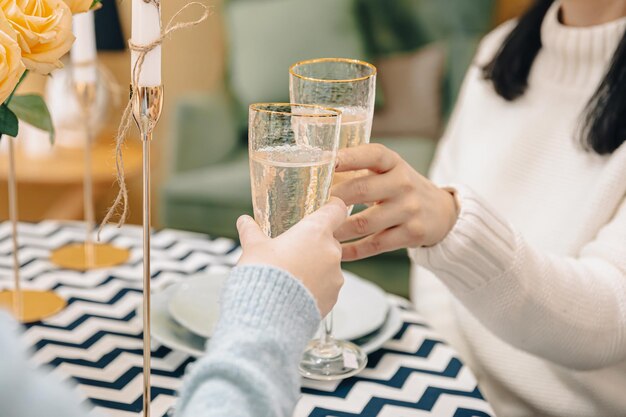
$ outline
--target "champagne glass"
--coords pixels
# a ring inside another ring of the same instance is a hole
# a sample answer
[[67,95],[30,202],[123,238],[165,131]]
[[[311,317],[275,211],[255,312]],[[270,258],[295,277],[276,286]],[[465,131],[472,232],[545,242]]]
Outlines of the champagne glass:
[[317,106],[282,103],[260,103],[249,106],[249,154],[254,215],[255,219],[263,231],[270,237],[275,237],[287,230],[305,216],[318,209],[328,200],[338,147],[341,112],[334,109]]
[[[290,67],[290,98],[292,102],[328,106],[340,110],[342,114],[339,149],[369,143],[374,109],[376,75],[377,71],[373,65],[359,60],[339,58],[323,58],[298,62]],[[324,321],[323,335],[320,339],[312,341],[305,352],[300,365],[301,374],[312,379],[327,380],[343,379],[356,374],[364,368],[367,362],[367,357],[359,347],[347,341],[338,341],[333,338],[333,316],[332,311]],[[367,171],[353,171],[334,174],[333,185],[360,175],[366,175]],[[352,206],[347,209],[352,212]]]

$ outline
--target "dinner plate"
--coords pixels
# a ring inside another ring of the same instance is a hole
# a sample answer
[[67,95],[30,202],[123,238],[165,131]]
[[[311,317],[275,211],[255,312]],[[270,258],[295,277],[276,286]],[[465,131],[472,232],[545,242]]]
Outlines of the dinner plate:
[[[204,354],[207,341],[208,340],[195,334],[184,327],[171,318],[168,306],[177,289],[176,286],[171,286],[152,295],[151,333],[154,340],[171,349],[183,352],[193,357],[199,357]],[[382,327],[376,332],[356,341],[367,355],[379,349],[384,343],[392,338],[401,328],[403,324],[400,309],[389,300],[389,311]],[[138,309],[138,315],[141,316],[141,309]]]
[[377,331],[371,334],[352,341],[360,347],[367,354],[372,353],[381,348],[386,342],[394,337],[402,328],[403,322],[400,308],[396,305],[390,304],[390,306],[386,320],[381,328]]
[[[171,349],[183,352],[195,357],[201,356],[204,352],[207,339],[201,337],[193,333],[172,319],[170,315],[168,306],[177,289],[177,286],[169,286],[163,290],[152,294],[151,313],[151,334],[154,340]],[[138,315],[141,316],[141,308],[138,308]]]
[[174,293],[168,305],[170,315],[175,321],[194,333],[205,338],[209,338],[212,334],[215,325],[219,317],[219,300],[222,287],[230,271],[213,271],[196,275],[183,281],[175,286]]
[[385,322],[388,313],[389,307],[385,292],[378,286],[348,271],[343,270],[345,280],[336,304],[333,310],[334,317],[333,328],[334,338],[341,340],[354,340],[372,333],[380,328]]
[[[389,307],[384,291],[374,284],[361,278],[350,272],[343,270],[345,281],[339,295],[337,303],[334,309],[334,337],[341,340],[351,340],[360,338],[378,330],[385,322]],[[206,338],[210,337],[219,316],[219,299],[222,286],[228,275],[227,271],[218,271],[199,274],[185,280],[178,284],[169,304],[169,312],[174,320],[196,334]]]

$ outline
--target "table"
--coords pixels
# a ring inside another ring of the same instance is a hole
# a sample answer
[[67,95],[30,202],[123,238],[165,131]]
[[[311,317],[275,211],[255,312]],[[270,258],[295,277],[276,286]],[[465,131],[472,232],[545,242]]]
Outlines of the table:
[[[129,264],[105,270],[82,272],[61,270],[48,261],[49,250],[83,238],[84,229],[81,224],[45,221],[37,224],[20,223],[20,262],[25,288],[53,289],[68,300],[68,307],[56,316],[28,327],[23,340],[34,349],[34,359],[37,363],[50,365],[62,378],[74,378],[78,394],[90,399],[98,413],[105,416],[137,417],[141,408],[142,324],[135,310],[141,302],[141,229],[131,225],[120,229],[108,227],[103,231],[102,240],[132,249]],[[473,374],[457,356],[406,302],[397,298],[403,309],[403,328],[382,349],[370,355],[367,368],[358,376],[339,382],[304,381],[302,398],[293,414],[298,417],[349,416],[386,417],[439,416],[462,417],[494,416],[492,409],[482,397]],[[157,291],[196,272],[230,267],[237,261],[240,251],[235,242],[224,238],[212,239],[204,235],[170,230],[159,230],[153,235],[153,289]],[[172,405],[186,367],[194,360],[188,356],[156,344],[153,348],[153,416],[166,416]],[[11,287],[10,241],[9,223],[0,223],[0,288]]]
[[[16,140],[16,172],[20,205],[20,215],[22,220],[38,220],[44,218],[49,218],[75,220],[83,218],[84,153],[82,148],[71,148],[56,146],[46,153],[35,155],[27,153],[21,146],[20,142]],[[94,200],[97,206],[105,202],[115,178],[115,167],[113,133],[105,130],[94,144],[92,156],[92,175],[94,188]],[[126,177],[129,182],[139,177],[142,166],[142,157],[140,141],[129,136],[124,153],[124,161]],[[0,184],[6,183],[8,172],[8,152],[0,152]],[[6,211],[4,204],[0,209],[0,214]],[[7,197],[3,191],[0,201]]]

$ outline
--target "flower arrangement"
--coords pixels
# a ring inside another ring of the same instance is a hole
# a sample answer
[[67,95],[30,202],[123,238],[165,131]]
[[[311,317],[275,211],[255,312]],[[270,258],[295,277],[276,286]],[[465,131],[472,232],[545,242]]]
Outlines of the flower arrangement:
[[15,91],[29,71],[45,75],[63,66],[60,60],[70,49],[74,41],[72,30],[72,14],[85,12],[100,5],[98,0],[0,0],[0,104],[0,136],[5,134],[15,137],[18,133],[18,119],[48,132],[52,140],[54,136],[54,128],[46,104],[41,96],[33,94],[15,95]]

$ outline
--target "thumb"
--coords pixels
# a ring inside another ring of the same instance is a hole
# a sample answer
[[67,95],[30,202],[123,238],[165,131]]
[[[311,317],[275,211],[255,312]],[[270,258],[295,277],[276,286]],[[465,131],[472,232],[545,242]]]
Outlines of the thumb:
[[327,203],[315,212],[308,216],[309,220],[317,223],[321,223],[333,232],[340,226],[342,225],[347,217],[347,208],[345,203],[340,199],[336,197],[331,197]]
[[256,222],[249,215],[244,215],[239,217],[236,224],[242,248],[245,250],[249,247],[254,246],[255,244],[263,242],[264,240],[268,238],[262,231]]

